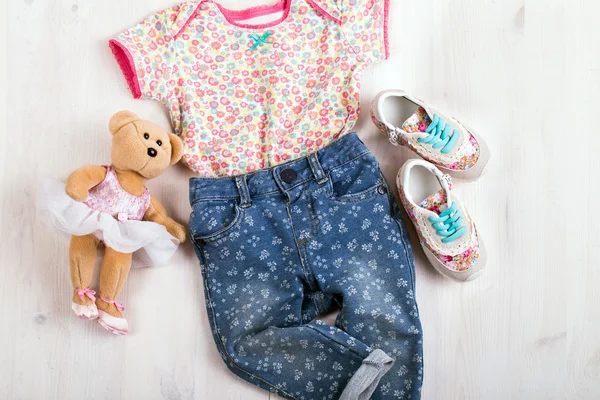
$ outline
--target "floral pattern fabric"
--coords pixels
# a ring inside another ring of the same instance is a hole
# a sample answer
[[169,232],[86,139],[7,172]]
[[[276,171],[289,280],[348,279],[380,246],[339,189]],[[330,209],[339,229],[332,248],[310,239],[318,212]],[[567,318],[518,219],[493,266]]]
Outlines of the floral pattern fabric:
[[406,120],[402,126],[403,130],[410,133],[415,132],[425,132],[431,123],[431,119],[423,107],[419,107],[413,114],[413,115]]
[[[400,189],[399,192],[402,203],[413,222],[417,231],[419,237],[420,243],[426,247],[439,260],[448,268],[453,271],[464,271],[476,263],[480,256],[478,234],[474,223],[468,214],[463,216],[465,223],[471,225],[469,243],[467,249],[457,254],[444,254],[434,250],[430,244],[424,239],[420,225],[415,215],[415,208],[413,204],[407,200],[404,190]],[[445,190],[442,189],[422,201],[418,206],[438,214],[447,209],[447,196]]]
[[433,149],[431,145],[420,143],[418,139],[425,136],[420,134],[425,132],[429,126],[431,120],[425,108],[420,106],[416,109],[415,113],[404,122],[401,129],[391,130],[381,119],[380,112],[377,108],[377,97],[372,103],[370,111],[371,120],[383,134],[391,138],[396,138],[393,143],[407,147],[425,160],[430,162],[440,167],[453,171],[465,171],[474,167],[480,158],[481,152],[481,147],[474,135],[458,121],[454,121],[455,125],[461,126],[461,134],[465,136],[456,152],[450,155],[443,154],[438,150]]
[[[359,110],[360,76],[364,68],[387,57],[386,32],[387,0],[283,0],[273,6],[263,7],[240,11],[231,11],[210,0],[203,0],[184,3],[151,16],[141,23],[115,37],[110,44],[135,97],[160,100],[168,107],[176,133],[182,137],[185,149],[182,161],[200,176],[209,177],[238,175],[269,167],[301,157],[316,151],[349,132],[357,121]],[[277,11],[284,12],[280,20],[265,25],[247,25],[243,20]]]
[[[306,400],[337,399],[366,357],[379,348],[396,361],[381,380],[371,399],[419,399],[422,380],[422,332],[415,296],[414,262],[407,232],[374,157],[355,134],[350,134],[317,153],[318,164],[304,158],[238,179],[231,178],[216,180],[193,178],[190,185],[192,209],[190,231],[201,263],[207,307],[214,338],[224,362],[238,376],[285,398]],[[340,310],[334,327],[314,319],[319,315],[336,309]]]

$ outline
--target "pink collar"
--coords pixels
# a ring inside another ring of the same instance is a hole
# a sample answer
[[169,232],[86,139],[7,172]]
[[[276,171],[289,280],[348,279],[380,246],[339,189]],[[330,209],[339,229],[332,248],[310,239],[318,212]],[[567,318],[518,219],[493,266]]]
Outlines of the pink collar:
[[[272,5],[262,5],[241,10],[231,10],[224,7],[220,4],[211,0],[206,0],[209,2],[215,4],[225,19],[231,24],[240,28],[257,29],[262,29],[277,26],[286,20],[290,13],[291,7],[294,0],[282,0]],[[238,22],[237,21],[250,19],[275,13],[283,11],[283,15],[279,18],[270,22],[262,24],[246,24]]]

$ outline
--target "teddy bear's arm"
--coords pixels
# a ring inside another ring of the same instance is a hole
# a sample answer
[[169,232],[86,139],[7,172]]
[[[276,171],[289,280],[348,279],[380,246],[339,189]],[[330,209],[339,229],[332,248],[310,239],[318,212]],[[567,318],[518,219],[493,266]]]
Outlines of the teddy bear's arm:
[[186,235],[184,227],[169,217],[165,209],[159,201],[155,197],[151,196],[151,202],[149,207],[145,214],[143,219],[145,220],[154,222],[164,226],[170,234],[177,238],[180,242],[184,242],[186,238]]
[[65,189],[66,192],[70,197],[79,202],[83,202],[87,199],[89,190],[91,189],[103,181],[106,175],[106,168],[101,166],[93,165],[88,165],[78,169],[71,173],[67,179]]

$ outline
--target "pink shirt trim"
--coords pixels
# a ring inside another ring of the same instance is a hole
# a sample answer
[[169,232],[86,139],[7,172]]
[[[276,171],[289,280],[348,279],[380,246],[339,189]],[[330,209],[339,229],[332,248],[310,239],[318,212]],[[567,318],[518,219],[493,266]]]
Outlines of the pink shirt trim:
[[[243,28],[261,29],[275,26],[286,20],[290,12],[291,5],[294,0],[280,0],[279,2],[272,5],[262,5],[241,10],[231,10],[224,7],[222,5],[211,0],[205,0],[211,3],[215,4],[224,17],[230,24]],[[268,23],[262,24],[245,24],[236,21],[250,19],[275,13],[283,11],[283,15],[279,18]]]
[[388,32],[389,20],[390,0],[385,0],[384,3],[384,40],[385,52],[384,59],[388,59],[390,55],[389,37]]
[[[384,0],[384,33],[383,31],[384,39],[384,59],[388,59],[390,55],[389,40],[388,30],[389,18],[390,0]],[[314,0],[306,0],[312,7],[324,16],[338,24],[341,24],[341,19],[336,17],[322,7]]]
[[132,57],[128,49],[122,44],[114,39],[110,39],[109,45],[116,60],[120,67],[130,89],[135,99],[140,99],[142,94],[135,65]]

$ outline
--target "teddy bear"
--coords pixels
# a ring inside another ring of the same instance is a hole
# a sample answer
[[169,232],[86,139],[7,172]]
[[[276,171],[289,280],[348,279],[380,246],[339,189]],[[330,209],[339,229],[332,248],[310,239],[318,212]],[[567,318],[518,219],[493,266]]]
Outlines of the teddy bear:
[[[167,264],[180,243],[187,238],[184,227],[169,217],[165,209],[157,199],[149,194],[144,182],[162,174],[167,168],[180,160],[183,152],[183,143],[179,137],[128,111],[117,112],[109,121],[109,130],[112,135],[111,164],[107,166],[87,165],[71,173],[64,185],[57,182],[46,185],[47,208],[51,213],[55,226],[71,235],[69,252],[70,272],[73,288],[72,309],[79,318],[91,320],[96,319],[105,328],[115,334],[123,335],[128,333],[128,323],[124,316],[124,306],[117,301],[134,259],[145,266]],[[97,256],[97,247],[102,244],[106,247],[101,266],[98,297],[90,287]]]

